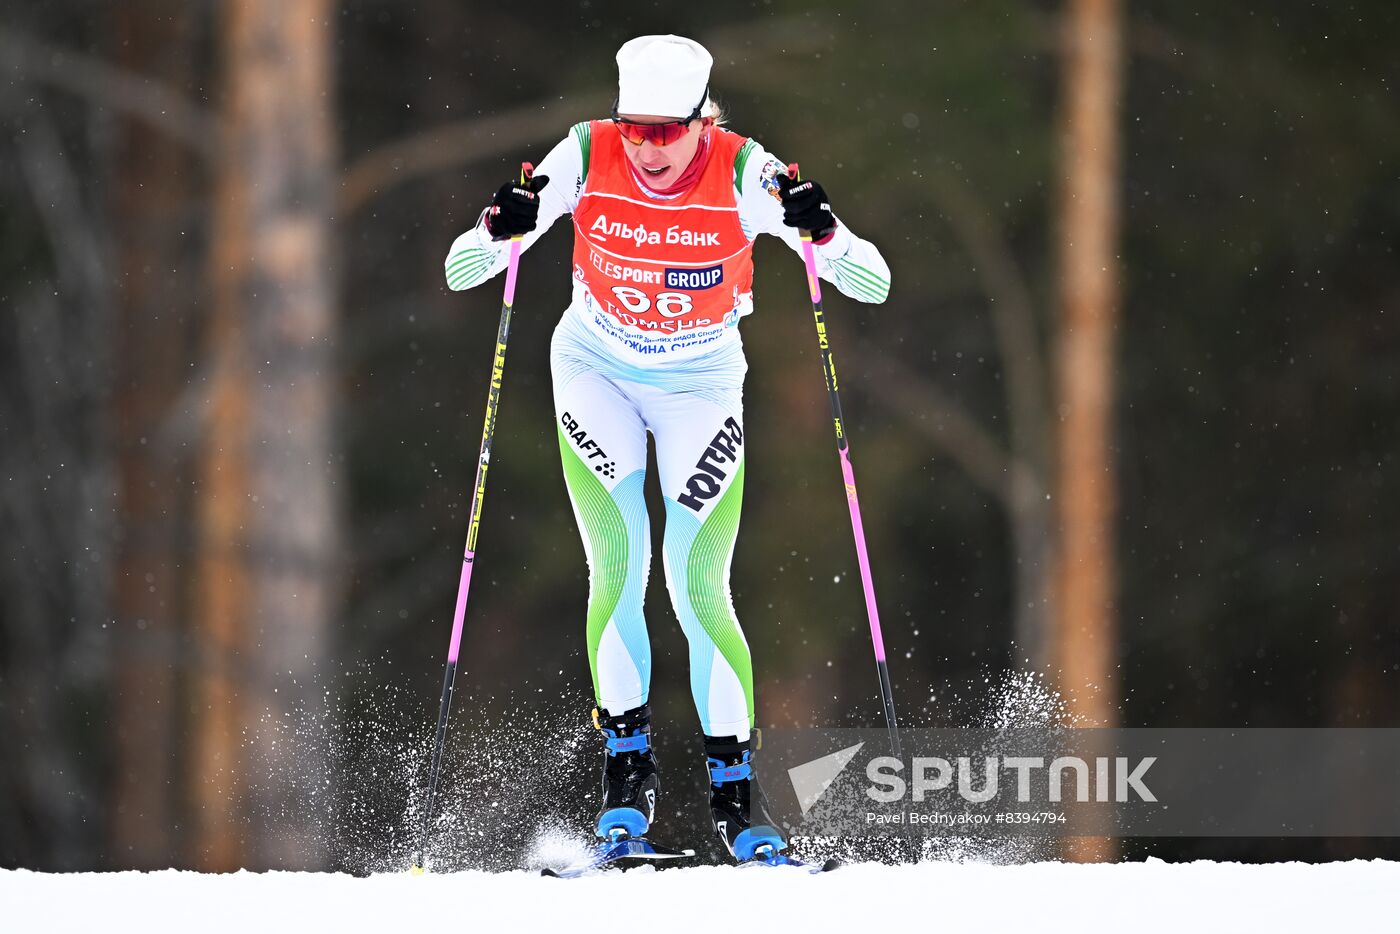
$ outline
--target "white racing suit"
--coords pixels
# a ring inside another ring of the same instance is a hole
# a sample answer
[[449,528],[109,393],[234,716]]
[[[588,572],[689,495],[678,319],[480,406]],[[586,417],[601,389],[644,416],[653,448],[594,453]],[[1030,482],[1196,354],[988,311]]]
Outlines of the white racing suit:
[[[752,290],[740,267],[758,233],[777,235],[801,256],[798,230],[785,226],[773,177],[784,165],[756,144],[715,128],[709,159],[724,158],[698,181],[710,203],[696,207],[690,190],[667,200],[616,166],[620,147],[609,124],[580,124],[542,160],[535,172],[551,179],[540,195],[539,225],[521,243],[526,250],[561,216],[574,214],[576,242],[573,297],[553,334],[551,357],[555,411],[564,474],[591,572],[586,627],[597,704],[614,715],[647,703],[653,661],[642,604],[652,552],[643,494],[647,431],[654,436],[666,515],[662,560],[673,607],[688,640],[691,692],[706,735],[747,738],[754,719],[752,662],[731,601],[729,578],[739,520],[745,470],[742,386],[747,367],[737,324],[752,308]],[[815,247],[819,275],[847,296],[863,302],[882,303],[889,290],[889,270],[876,248],[839,224],[833,236]],[[507,267],[509,241],[493,242],[483,220],[455,240],[445,262],[447,282],[454,291],[477,286]],[[730,252],[721,263],[696,257],[691,246],[722,241],[703,225],[726,231],[743,255]],[[723,314],[686,322],[690,300],[724,301]],[[661,228],[669,218],[702,218],[685,230],[683,221]]]

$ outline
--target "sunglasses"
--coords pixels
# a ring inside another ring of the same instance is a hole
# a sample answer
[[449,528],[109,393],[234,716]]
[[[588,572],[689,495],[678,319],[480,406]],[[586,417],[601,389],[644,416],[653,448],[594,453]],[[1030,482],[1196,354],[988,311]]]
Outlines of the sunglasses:
[[708,88],[690,115],[683,119],[658,123],[637,123],[626,121],[620,118],[615,100],[612,113],[612,120],[625,140],[635,145],[649,142],[658,147],[668,146],[682,138],[688,133],[690,123],[699,118],[708,94]]
[[649,142],[658,147],[665,147],[685,136],[689,130],[689,121],[678,121],[659,124],[637,124],[614,118],[614,122],[625,140],[635,145]]

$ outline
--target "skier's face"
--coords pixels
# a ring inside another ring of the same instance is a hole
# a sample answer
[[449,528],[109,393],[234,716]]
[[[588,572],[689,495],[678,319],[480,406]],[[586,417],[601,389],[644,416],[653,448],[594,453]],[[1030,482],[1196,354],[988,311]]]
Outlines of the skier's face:
[[[623,145],[628,157],[649,186],[656,189],[664,189],[675,183],[692,160],[700,143],[703,120],[697,119],[690,122],[686,132],[678,139],[664,146],[659,146],[647,140],[635,144],[624,139]],[[618,118],[629,123],[642,124],[675,123],[678,118],[652,115],[619,114]]]

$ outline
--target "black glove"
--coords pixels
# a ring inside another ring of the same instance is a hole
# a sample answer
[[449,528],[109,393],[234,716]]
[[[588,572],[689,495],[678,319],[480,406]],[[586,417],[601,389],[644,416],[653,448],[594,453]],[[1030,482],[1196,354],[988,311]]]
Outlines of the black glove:
[[497,191],[486,213],[486,225],[494,240],[505,240],[534,230],[537,224],[539,208],[539,193],[549,182],[548,176],[533,175],[522,184],[518,181],[508,182]]
[[825,193],[819,183],[811,180],[796,181],[789,175],[778,173],[776,178],[784,211],[784,223],[789,226],[809,230],[814,241],[823,241],[836,229],[836,222]]

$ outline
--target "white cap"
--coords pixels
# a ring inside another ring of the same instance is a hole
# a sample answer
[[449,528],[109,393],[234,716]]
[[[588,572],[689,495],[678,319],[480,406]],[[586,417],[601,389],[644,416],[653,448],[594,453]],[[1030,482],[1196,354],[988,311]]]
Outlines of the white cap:
[[620,48],[616,57],[619,73],[618,113],[684,118],[690,115],[705,100],[713,58],[709,52],[696,41],[673,35],[651,35],[633,38]]

